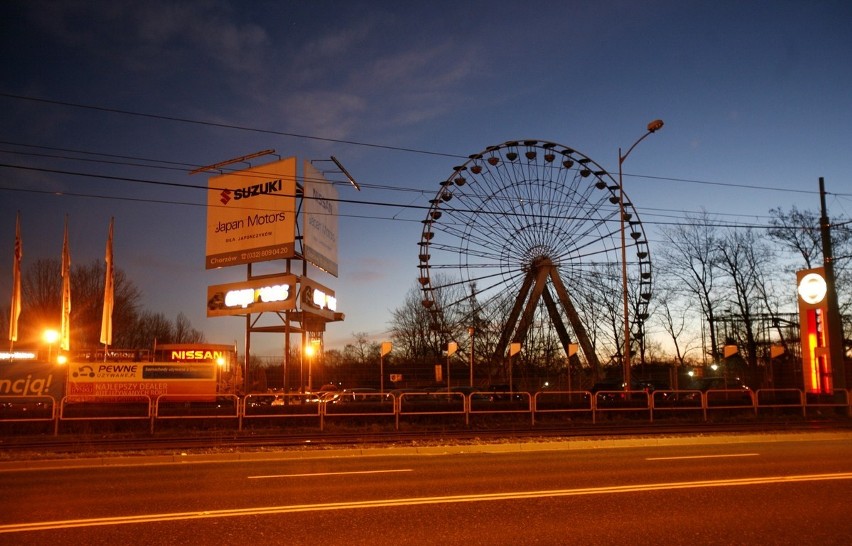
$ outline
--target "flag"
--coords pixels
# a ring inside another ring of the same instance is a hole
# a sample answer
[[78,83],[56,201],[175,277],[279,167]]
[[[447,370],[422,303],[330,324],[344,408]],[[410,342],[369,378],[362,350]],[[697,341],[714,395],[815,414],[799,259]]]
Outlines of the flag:
[[21,273],[20,269],[22,257],[22,242],[20,230],[20,213],[16,217],[16,230],[14,250],[13,277],[12,297],[10,318],[9,341],[13,342],[17,341],[18,331],[18,319],[20,315],[22,302],[21,299]]
[[111,345],[112,341],[112,315],[114,303],[114,280],[113,257],[113,230],[114,218],[111,218],[109,228],[105,257],[105,266],[104,301],[100,342],[106,345]]
[[65,230],[64,234],[61,269],[62,283],[62,302],[60,337],[60,348],[66,351],[70,351],[70,322],[71,300],[71,290],[70,275],[71,267],[68,237],[68,219],[66,214]]

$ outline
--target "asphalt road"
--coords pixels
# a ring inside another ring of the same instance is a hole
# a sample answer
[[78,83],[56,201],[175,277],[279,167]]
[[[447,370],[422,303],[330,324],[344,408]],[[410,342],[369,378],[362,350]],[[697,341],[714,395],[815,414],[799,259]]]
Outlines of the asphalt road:
[[209,457],[218,460],[170,463],[158,458],[127,459],[63,468],[61,462],[28,470],[0,464],[0,544],[312,544],[522,545],[531,544],[852,544],[852,434],[809,434],[629,441],[599,441],[538,444],[332,451]]

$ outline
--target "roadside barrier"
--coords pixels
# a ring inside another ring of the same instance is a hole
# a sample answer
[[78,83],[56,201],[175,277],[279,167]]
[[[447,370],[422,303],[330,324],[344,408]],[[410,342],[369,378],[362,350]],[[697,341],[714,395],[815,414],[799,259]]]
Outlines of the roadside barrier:
[[19,423],[48,421],[53,421],[58,423],[57,414],[57,402],[54,397],[46,395],[23,396],[19,395],[4,395],[0,397],[0,422]]
[[469,424],[467,398],[463,393],[456,392],[436,391],[438,392],[402,392],[396,400],[396,428],[399,429],[400,417],[405,416],[422,416],[455,415],[465,416],[465,423]]
[[397,415],[396,404],[396,398],[393,394],[347,392],[336,393],[336,396],[331,402],[327,401],[321,405],[323,419],[322,428],[326,419],[344,419],[348,418],[371,419],[396,419]]
[[248,394],[243,399],[241,418],[239,424],[239,430],[243,429],[244,421],[256,419],[276,420],[281,419],[299,419],[304,420],[316,418],[321,429],[323,428],[322,415],[322,405],[318,395],[294,394],[276,394]]
[[153,432],[155,420],[206,419],[232,419],[238,422],[240,417],[241,401],[236,395],[227,394],[214,396],[201,394],[197,395],[178,395],[162,394],[155,399],[151,431]]
[[401,418],[414,423],[428,423],[430,418],[458,416],[466,427],[478,416],[529,415],[532,427],[544,416],[564,416],[590,419],[594,424],[603,416],[653,421],[663,415],[686,418],[700,414],[704,422],[716,415],[735,416],[745,414],[755,417],[767,413],[799,413],[806,419],[809,415],[852,417],[851,390],[838,389],[831,394],[814,395],[797,389],[760,389],[756,391],[740,389],[711,389],[706,391],[693,390],[619,391],[543,391],[535,392],[454,391],[370,393],[334,391],[305,394],[249,394],[243,397],[229,394],[217,395],[161,395],[154,398],[142,395],[73,395],[57,400],[49,396],[0,395],[0,425],[19,423],[43,423],[52,425],[54,435],[59,435],[62,422],[147,421],[152,434],[158,421],[202,420],[233,421],[241,432],[248,421],[301,420],[325,430],[325,420],[393,419],[395,428],[399,430]]
[[137,421],[152,422],[154,408],[151,397],[146,395],[72,395],[63,397],[59,406],[59,411],[54,422],[54,435],[59,434],[59,423],[75,421],[81,422],[104,421]]
[[558,414],[575,414],[580,416],[587,415],[594,423],[595,418],[594,405],[594,397],[589,391],[538,391],[533,398],[534,408],[532,420],[535,425],[535,415]]

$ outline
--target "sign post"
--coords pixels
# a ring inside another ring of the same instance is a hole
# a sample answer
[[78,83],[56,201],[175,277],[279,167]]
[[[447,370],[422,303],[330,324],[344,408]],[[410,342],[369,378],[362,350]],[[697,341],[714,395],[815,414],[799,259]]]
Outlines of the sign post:
[[380,393],[384,395],[384,381],[383,364],[384,356],[390,353],[393,347],[392,342],[388,341],[381,343],[380,358]]
[[457,351],[458,347],[457,342],[449,342],[447,345],[447,390],[449,394],[451,386],[450,377],[451,379],[450,370],[450,357]]
[[509,389],[510,393],[514,393],[513,384],[512,357],[516,354],[521,351],[521,344],[516,342],[510,344],[509,357]]

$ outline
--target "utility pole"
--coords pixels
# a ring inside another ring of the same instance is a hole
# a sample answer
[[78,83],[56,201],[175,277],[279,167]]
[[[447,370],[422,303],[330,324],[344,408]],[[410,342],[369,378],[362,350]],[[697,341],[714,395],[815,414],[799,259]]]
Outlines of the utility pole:
[[833,265],[833,256],[831,236],[831,228],[826,207],[826,197],[824,178],[819,178],[821,209],[820,222],[824,269],[826,285],[826,307],[828,319],[829,358],[831,363],[832,383],[834,389],[846,389],[845,361],[845,349],[842,323],[838,302]]

